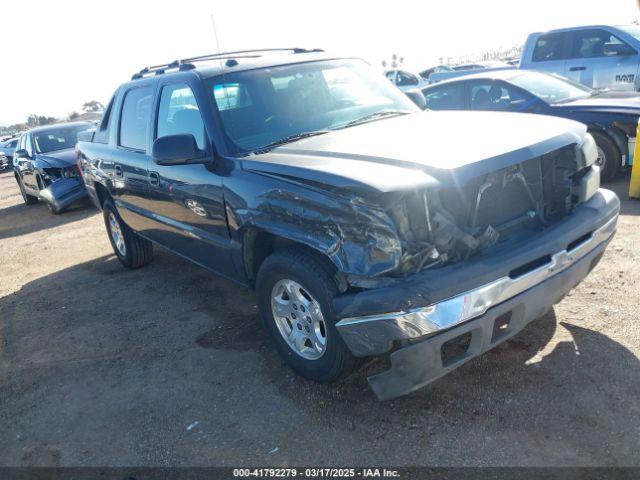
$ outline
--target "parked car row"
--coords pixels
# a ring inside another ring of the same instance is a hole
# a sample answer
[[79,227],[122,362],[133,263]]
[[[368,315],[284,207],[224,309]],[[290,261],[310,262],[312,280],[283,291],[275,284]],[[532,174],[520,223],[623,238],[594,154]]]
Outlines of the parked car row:
[[0,168],[4,169],[11,168],[13,164],[13,156],[17,146],[18,138],[10,138],[0,143]]

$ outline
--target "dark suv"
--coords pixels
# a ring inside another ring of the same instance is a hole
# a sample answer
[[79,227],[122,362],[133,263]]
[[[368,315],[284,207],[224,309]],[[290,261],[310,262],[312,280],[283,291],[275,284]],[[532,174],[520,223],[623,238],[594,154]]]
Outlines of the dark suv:
[[151,261],[154,243],[256,291],[261,315],[281,355],[300,375],[328,383],[349,373],[362,357],[389,355],[391,368],[368,378],[373,390],[383,399],[413,391],[500,343],[549,310],[595,266],[615,231],[620,201],[612,192],[599,188],[596,145],[582,124],[558,118],[491,112],[423,112],[389,82],[358,59],[333,57],[320,51],[292,50],[235,52],[187,59],[142,70],[117,90],[94,134],[78,143],[78,160],[89,195],[104,214],[106,229],[117,257],[128,268],[138,268]]

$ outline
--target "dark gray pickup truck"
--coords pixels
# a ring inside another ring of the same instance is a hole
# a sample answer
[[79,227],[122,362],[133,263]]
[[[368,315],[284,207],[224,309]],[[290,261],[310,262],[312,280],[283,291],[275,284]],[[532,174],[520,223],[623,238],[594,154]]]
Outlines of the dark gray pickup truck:
[[280,51],[244,51],[190,58],[142,70],[117,90],[98,128],[78,143],[78,162],[89,195],[102,211],[115,254],[126,267],[138,268],[152,260],[153,243],[256,291],[260,312],[280,354],[301,375],[322,382],[333,382],[352,371],[363,357],[388,356],[391,368],[368,378],[378,398],[385,399],[414,391],[509,338],[549,310],[593,269],[615,232],[620,200],[611,192],[599,188],[596,145],[582,124],[558,118],[524,114],[421,111],[403,94],[359,59],[337,58],[319,51],[293,49]]

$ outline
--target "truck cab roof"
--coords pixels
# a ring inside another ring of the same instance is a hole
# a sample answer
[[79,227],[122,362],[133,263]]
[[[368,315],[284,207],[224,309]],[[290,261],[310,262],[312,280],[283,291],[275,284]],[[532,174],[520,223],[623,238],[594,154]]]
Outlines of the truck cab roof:
[[202,79],[242,71],[308,62],[346,58],[355,58],[329,54],[320,49],[286,48],[279,49],[263,49],[228,52],[223,52],[176,60],[170,63],[146,67],[133,75],[130,83],[160,75],[175,75],[181,72],[190,72]]

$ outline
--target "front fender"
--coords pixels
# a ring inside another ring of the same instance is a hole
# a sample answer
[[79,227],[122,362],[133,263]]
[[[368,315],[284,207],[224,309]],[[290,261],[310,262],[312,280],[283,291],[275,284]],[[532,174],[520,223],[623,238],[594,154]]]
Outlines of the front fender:
[[286,190],[275,188],[260,194],[252,208],[235,208],[228,211],[230,223],[237,226],[240,237],[247,228],[254,227],[273,235],[305,245],[327,256],[341,273],[368,277],[380,275],[398,268],[401,258],[401,246],[394,223],[384,211],[357,202],[322,194],[311,190],[297,189]]

